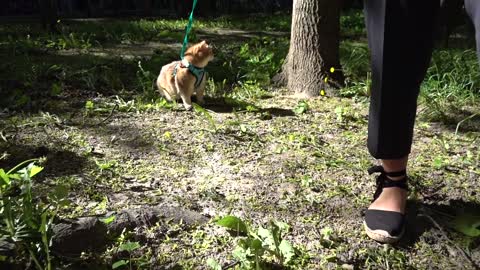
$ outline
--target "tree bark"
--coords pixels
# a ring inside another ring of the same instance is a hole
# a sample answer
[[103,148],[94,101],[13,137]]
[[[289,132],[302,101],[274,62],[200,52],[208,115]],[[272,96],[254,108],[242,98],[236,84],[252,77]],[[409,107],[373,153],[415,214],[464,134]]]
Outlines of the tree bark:
[[[320,95],[322,89],[328,94],[336,94],[334,90],[344,85],[344,75],[341,69],[339,58],[340,16],[340,12],[342,5],[342,1],[322,0],[294,0],[293,4],[290,49],[282,71],[275,79],[281,84],[283,75],[288,87],[292,92],[304,94],[308,97],[312,97]],[[330,71],[332,67],[336,70],[332,73]]]

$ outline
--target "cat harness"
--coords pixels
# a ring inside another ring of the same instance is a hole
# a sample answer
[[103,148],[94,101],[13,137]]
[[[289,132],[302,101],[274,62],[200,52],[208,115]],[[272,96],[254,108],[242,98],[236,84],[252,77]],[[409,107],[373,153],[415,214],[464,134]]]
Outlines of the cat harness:
[[175,77],[177,73],[178,68],[188,68],[189,71],[195,78],[196,79],[194,87],[196,88],[199,87],[204,78],[205,74],[205,70],[206,69],[197,67],[187,61],[188,60],[183,59],[180,63],[176,64],[172,76]]

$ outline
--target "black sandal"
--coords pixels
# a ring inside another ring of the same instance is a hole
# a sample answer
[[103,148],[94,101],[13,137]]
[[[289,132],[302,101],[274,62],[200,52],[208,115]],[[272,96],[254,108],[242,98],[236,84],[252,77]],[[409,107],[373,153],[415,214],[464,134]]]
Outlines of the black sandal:
[[[365,210],[364,225],[367,235],[374,240],[383,243],[393,243],[398,241],[403,235],[405,228],[405,215],[401,213],[392,211],[369,209]],[[373,166],[368,170],[369,174],[378,173],[382,173],[376,178],[377,188],[372,202],[376,200],[380,195],[384,188],[397,187],[408,191],[406,170],[395,172],[385,172],[383,166]],[[399,180],[391,180],[386,176],[395,177],[405,176],[404,178]]]

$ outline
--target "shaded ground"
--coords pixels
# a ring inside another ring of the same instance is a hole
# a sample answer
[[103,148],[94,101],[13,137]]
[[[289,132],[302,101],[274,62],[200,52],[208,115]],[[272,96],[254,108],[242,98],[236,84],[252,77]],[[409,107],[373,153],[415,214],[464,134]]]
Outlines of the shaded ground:
[[[160,42],[144,42],[140,44],[113,44],[106,47],[89,49],[88,52],[91,55],[110,58],[115,57],[119,57],[127,59],[133,59],[140,57],[150,58],[152,56],[152,52],[175,51],[180,51],[182,46],[183,45],[178,43],[178,39],[170,38],[170,41],[167,37]],[[289,32],[257,31],[256,32],[240,30],[218,29],[214,29],[212,30],[199,30],[196,36],[198,40],[206,40],[212,44],[213,46],[220,45],[226,42],[244,42],[255,38],[257,39],[266,36],[280,38],[285,38],[289,37]],[[80,55],[86,51],[82,50],[66,50],[59,53],[61,55]],[[178,32],[181,37],[182,32]]]
[[[287,237],[299,249],[299,257],[291,269],[477,269],[480,262],[480,241],[454,231],[450,226],[454,215],[467,211],[480,215],[480,195],[477,188],[480,175],[480,142],[479,117],[473,117],[463,122],[456,131],[458,121],[479,112],[479,108],[469,108],[464,116],[453,112],[445,112],[453,121],[445,124],[417,121],[410,171],[411,185],[407,236],[396,247],[380,245],[368,239],[362,229],[362,211],[368,206],[375,188],[374,177],[367,174],[367,169],[376,162],[366,150],[368,100],[364,98],[320,98],[308,100],[309,110],[301,114],[293,113],[300,100],[279,89],[269,97],[246,99],[240,109],[219,97],[207,99],[206,113],[186,112],[176,106],[171,110],[162,103],[142,104],[129,99],[129,95],[114,98],[108,91],[98,94],[98,89],[88,89],[88,81],[77,81],[78,88],[72,86],[50,104],[39,104],[48,112],[20,113],[0,112],[0,168],[10,168],[22,160],[43,156],[47,156],[46,169],[38,179],[37,188],[45,192],[58,183],[69,185],[72,205],[62,211],[61,217],[75,217],[146,205],[161,205],[178,207],[200,213],[213,220],[206,225],[187,230],[180,224],[168,221],[137,229],[130,237],[143,245],[134,255],[148,262],[146,269],[208,269],[206,260],[213,257],[224,265],[233,262],[232,251],[237,240],[213,223],[214,218],[234,214],[254,226],[265,225],[271,220],[285,221],[293,228]],[[95,55],[92,62],[114,54],[134,61],[147,59],[159,47],[166,51],[158,52],[148,64],[152,66],[175,56],[177,44],[164,44],[120,45],[116,48],[61,51],[54,61],[66,62],[76,60],[80,63],[91,54]],[[73,263],[80,269],[109,268],[119,255],[112,255],[111,249],[101,256],[87,253],[85,261]],[[235,32],[241,37],[233,36],[232,41],[240,41],[257,33]],[[322,229],[332,229],[332,240],[326,241]],[[220,77],[222,65],[214,62],[211,68],[217,70],[216,76]],[[85,100],[93,100],[92,109],[86,109]],[[88,73],[94,74],[104,69],[91,69]],[[210,84],[207,94],[217,90]],[[124,74],[133,75],[130,65]],[[247,109],[246,104],[256,105],[256,109]],[[117,61],[105,66],[114,69]],[[215,38],[228,35],[217,32]],[[424,113],[420,106],[420,118]]]
[[[2,143],[2,150],[11,155],[0,163],[1,167],[9,167],[21,160],[42,155],[49,157],[45,177],[39,185],[49,185],[56,182],[69,183],[72,189],[71,197],[74,202],[73,212],[66,211],[67,216],[86,215],[107,210],[122,209],[133,205],[160,204],[180,207],[202,213],[208,217],[215,217],[231,214],[244,218],[253,224],[265,224],[271,219],[281,220],[293,226],[289,237],[309,258],[300,269],[311,269],[348,265],[364,268],[384,269],[388,263],[392,268],[444,269],[473,268],[471,264],[450,241],[454,241],[469,254],[471,260],[480,263],[478,241],[472,242],[449,229],[438,209],[452,200],[461,200],[454,208],[459,209],[469,203],[478,208],[480,198],[476,188],[479,175],[479,131],[455,133],[432,123],[418,122],[416,130],[416,137],[410,172],[413,178],[411,197],[420,201],[411,205],[408,235],[398,247],[383,247],[367,239],[361,228],[363,210],[368,204],[374,190],[374,179],[366,174],[366,169],[376,162],[368,154],[365,147],[367,102],[363,100],[321,98],[309,101],[311,110],[301,115],[272,115],[272,119],[262,120],[261,113],[210,113],[214,120],[214,126],[204,116],[190,112],[163,109],[145,112],[117,112],[104,124],[92,126],[88,123],[99,123],[107,115],[96,115],[74,118],[71,125],[55,125],[43,116],[17,115],[17,132],[12,128],[10,115],[2,115],[3,134],[7,141]],[[178,265],[186,269],[203,269],[207,258],[216,258],[225,263],[231,261],[230,254],[234,241],[221,229],[211,224],[188,231],[179,231],[167,241],[160,232],[144,246],[143,251],[151,250],[151,263],[157,266]],[[256,105],[266,109],[273,106],[289,111],[299,103],[295,98],[279,93],[272,98],[258,101]],[[338,238],[330,248],[323,245],[320,230],[329,227]],[[102,200],[107,202],[105,210],[97,208]],[[342,108],[344,112],[342,117],[336,112],[335,108]],[[98,164],[113,164],[102,170]],[[433,224],[430,218],[437,221],[439,227]]]

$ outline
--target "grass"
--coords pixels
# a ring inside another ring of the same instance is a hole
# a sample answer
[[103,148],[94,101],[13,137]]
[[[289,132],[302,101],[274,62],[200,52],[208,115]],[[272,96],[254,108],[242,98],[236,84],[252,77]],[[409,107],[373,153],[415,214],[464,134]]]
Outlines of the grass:
[[[90,21],[83,21],[59,20],[58,25],[59,33],[50,34],[41,30],[41,26],[37,24],[11,23],[0,26],[1,37],[0,44],[18,52],[19,51],[44,47],[48,49],[88,49],[94,47],[101,47],[109,44],[149,42],[154,41],[178,41],[183,39],[186,20],[148,19],[130,20],[101,19]],[[191,38],[196,41],[196,28],[203,32],[207,29],[234,29],[254,31],[260,29],[264,31],[289,31],[290,26],[289,15],[279,15],[269,16],[259,15],[250,18],[222,17],[212,20],[195,20],[193,32]]]
[[366,32],[363,12],[360,10],[353,9],[351,10],[347,10],[343,11],[340,20],[340,24],[342,36],[347,37],[352,37],[357,38],[366,36]]
[[[476,52],[472,50],[449,50],[447,51],[439,51],[434,53],[431,67],[427,73],[425,82],[422,86],[422,92],[421,94],[422,100],[427,109],[426,114],[431,120],[447,120],[449,117],[449,112],[457,113],[469,109],[477,110],[479,108],[474,104],[478,104],[480,89],[478,84],[480,75],[480,71],[478,67],[478,61],[476,58]],[[476,111],[470,111],[471,115]],[[462,119],[457,119],[456,122],[460,121]]]
[[[474,51],[457,48],[436,52],[422,88],[420,109],[412,160],[411,214],[418,211],[434,219],[440,227],[419,216],[412,219],[406,239],[397,246],[380,246],[368,240],[361,229],[361,211],[369,204],[375,181],[366,175],[366,169],[375,162],[365,148],[368,88],[371,80],[368,47],[365,43],[362,14],[358,11],[348,13],[341,19],[345,38],[341,44],[341,62],[347,78],[347,87],[341,90],[342,98],[321,97],[308,100],[298,100],[282,89],[272,90],[269,80],[280,68],[288,49],[288,37],[255,33],[256,38],[240,39],[233,35],[213,35],[217,39],[216,58],[208,67],[211,77],[208,83],[206,107],[187,113],[157,96],[152,84],[162,64],[178,59],[178,51],[168,45],[179,44],[185,20],[136,20],[93,22],[61,21],[61,33],[53,35],[44,34],[33,25],[2,25],[0,42],[1,106],[9,110],[0,110],[0,168],[8,168],[25,159],[47,156],[42,180],[34,183],[42,193],[59,184],[68,186],[71,205],[59,210],[59,217],[71,218],[151,204],[175,205],[212,217],[211,223],[192,227],[166,219],[121,235],[108,249],[95,254],[88,252],[78,261],[54,257],[53,268],[76,263],[80,268],[111,269],[113,264],[127,264],[123,269],[149,269],[151,265],[182,269],[208,269],[208,262],[214,260],[224,267],[245,255],[245,265],[251,257],[244,245],[240,253],[233,253],[241,243],[242,236],[231,234],[214,223],[221,217],[236,216],[255,228],[250,238],[274,221],[286,222],[291,228],[283,236],[296,250],[288,269],[389,269],[469,268],[473,263],[459,254],[463,250],[479,264],[478,238],[468,237],[451,227],[447,216],[458,216],[457,210],[480,204],[475,181],[479,175],[480,159],[478,117],[466,118],[479,111],[478,69]],[[195,21],[196,40],[211,29],[288,31],[289,19],[286,14],[269,17],[257,16],[250,19],[225,17],[210,21]],[[111,53],[103,56],[94,53],[117,46],[126,46],[127,50],[114,50],[113,54],[125,54],[152,41],[160,45],[146,56],[117,57]],[[260,259],[271,267],[286,258],[266,252]],[[261,236],[270,250],[278,249]],[[456,125],[465,118],[457,131]]]

